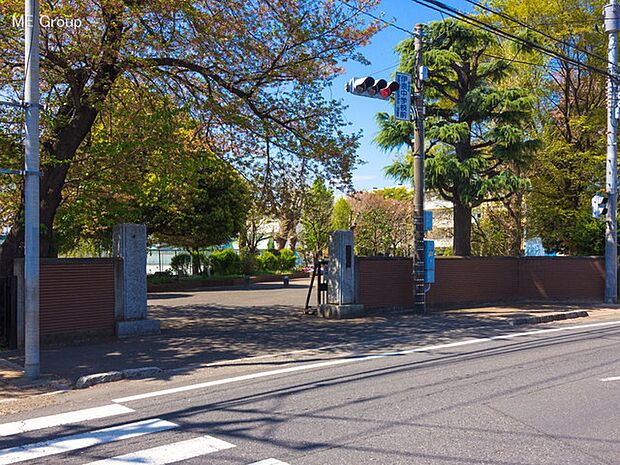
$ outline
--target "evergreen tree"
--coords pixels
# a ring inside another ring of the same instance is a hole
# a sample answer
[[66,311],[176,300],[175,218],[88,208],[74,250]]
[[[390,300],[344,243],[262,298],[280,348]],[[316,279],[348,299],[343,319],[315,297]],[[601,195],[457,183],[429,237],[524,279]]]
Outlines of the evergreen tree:
[[[425,127],[427,143],[425,166],[426,186],[454,204],[454,233],[453,248],[455,255],[471,256],[471,243],[472,209],[486,202],[504,200],[528,187],[528,181],[520,175],[537,143],[528,137],[528,126],[532,119],[530,109],[534,101],[527,89],[502,87],[512,68],[511,62],[496,57],[499,52],[499,40],[496,36],[450,19],[431,23],[427,29],[428,44],[424,53],[424,60],[429,69],[429,78],[425,90],[427,106]],[[381,130],[376,138],[377,143],[387,151],[406,146],[412,147],[414,124],[396,121],[383,112],[376,117]],[[407,39],[396,46],[400,57],[400,71],[415,74],[414,39]],[[402,181],[412,179],[412,157],[410,153],[385,169],[387,174]]]

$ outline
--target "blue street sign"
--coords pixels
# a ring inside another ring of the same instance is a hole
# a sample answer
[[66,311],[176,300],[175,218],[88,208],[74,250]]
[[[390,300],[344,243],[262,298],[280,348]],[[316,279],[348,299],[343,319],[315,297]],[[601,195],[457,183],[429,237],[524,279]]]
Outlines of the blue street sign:
[[411,121],[411,75],[407,73],[396,72],[396,82],[398,83],[399,87],[395,95],[395,99],[394,116],[396,120]]
[[434,240],[424,240],[424,247],[425,253],[424,257],[425,263],[425,283],[435,283],[435,249]]

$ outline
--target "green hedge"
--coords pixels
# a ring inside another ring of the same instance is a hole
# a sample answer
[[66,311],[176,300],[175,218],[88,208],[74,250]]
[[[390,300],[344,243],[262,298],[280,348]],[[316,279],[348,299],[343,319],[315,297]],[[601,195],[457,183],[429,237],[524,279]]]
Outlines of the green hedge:
[[226,275],[241,274],[241,260],[238,254],[233,249],[224,249],[224,250],[213,252],[209,257],[210,262],[213,274],[222,275]]

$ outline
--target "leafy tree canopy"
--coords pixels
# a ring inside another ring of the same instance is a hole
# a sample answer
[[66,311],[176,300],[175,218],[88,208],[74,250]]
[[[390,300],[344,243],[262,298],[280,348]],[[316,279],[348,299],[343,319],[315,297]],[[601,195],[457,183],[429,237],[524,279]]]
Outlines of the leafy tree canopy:
[[[345,184],[350,180],[350,170],[356,162],[357,135],[345,134],[341,104],[324,97],[322,91],[341,70],[339,63],[349,60],[364,60],[355,49],[367,42],[378,29],[378,23],[369,23],[362,13],[376,5],[377,0],[358,0],[359,12],[331,0],[291,1],[232,0],[224,2],[199,2],[192,0],[137,2],[130,0],[62,0],[42,3],[42,14],[83,19],[82,28],[43,29],[41,46],[42,125],[41,221],[44,227],[41,247],[42,255],[54,255],[53,226],[56,213],[63,199],[65,183],[70,168],[101,112],[125,86],[119,86],[119,80],[125,80],[140,88],[148,88],[171,99],[176,106],[189,109],[193,119],[201,122],[200,137],[218,147],[212,152],[234,161],[238,169],[256,170],[258,165],[263,167],[265,139],[270,139],[283,154],[315,160],[330,173],[338,174]],[[0,58],[0,93],[7,98],[21,99],[23,78],[23,34],[12,25],[12,17],[23,12],[23,1],[5,0],[0,3],[0,42],[4,45]],[[24,234],[20,222],[16,221],[8,238],[3,245],[0,266],[6,268],[19,249]],[[18,133],[21,123],[5,125],[9,133]]]

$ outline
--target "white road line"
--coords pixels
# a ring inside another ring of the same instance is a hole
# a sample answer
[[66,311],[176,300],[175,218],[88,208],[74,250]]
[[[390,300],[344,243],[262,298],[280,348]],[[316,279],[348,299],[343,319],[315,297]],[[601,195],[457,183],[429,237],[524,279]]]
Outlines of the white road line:
[[176,424],[156,418],[119,426],[97,430],[53,440],[0,450],[0,465],[7,465],[71,451],[122,440],[171,429],[178,427]]
[[289,465],[289,464],[278,460],[273,458],[268,459],[257,462],[248,465]]
[[103,418],[135,412],[133,410],[124,406],[116,404],[109,405],[57,414],[8,423],[0,424],[0,436],[7,436],[42,429],[64,425],[78,423],[90,420]]
[[209,436],[203,436],[197,438],[165,445],[132,453],[89,463],[85,465],[165,465],[201,456],[234,447],[234,445],[222,440]]
[[162,390],[115,399],[111,402],[123,403],[168,395],[222,385],[297,372],[340,365],[349,364],[389,357],[451,348],[468,345],[528,336],[535,336],[566,331],[620,325],[620,321],[605,322],[538,330],[481,338],[470,339],[449,343],[425,346],[405,350],[368,355],[363,355],[279,369],[211,381]]
[[610,381],[620,381],[620,376],[616,376],[618,377],[614,377],[604,378],[599,381],[607,382]]

